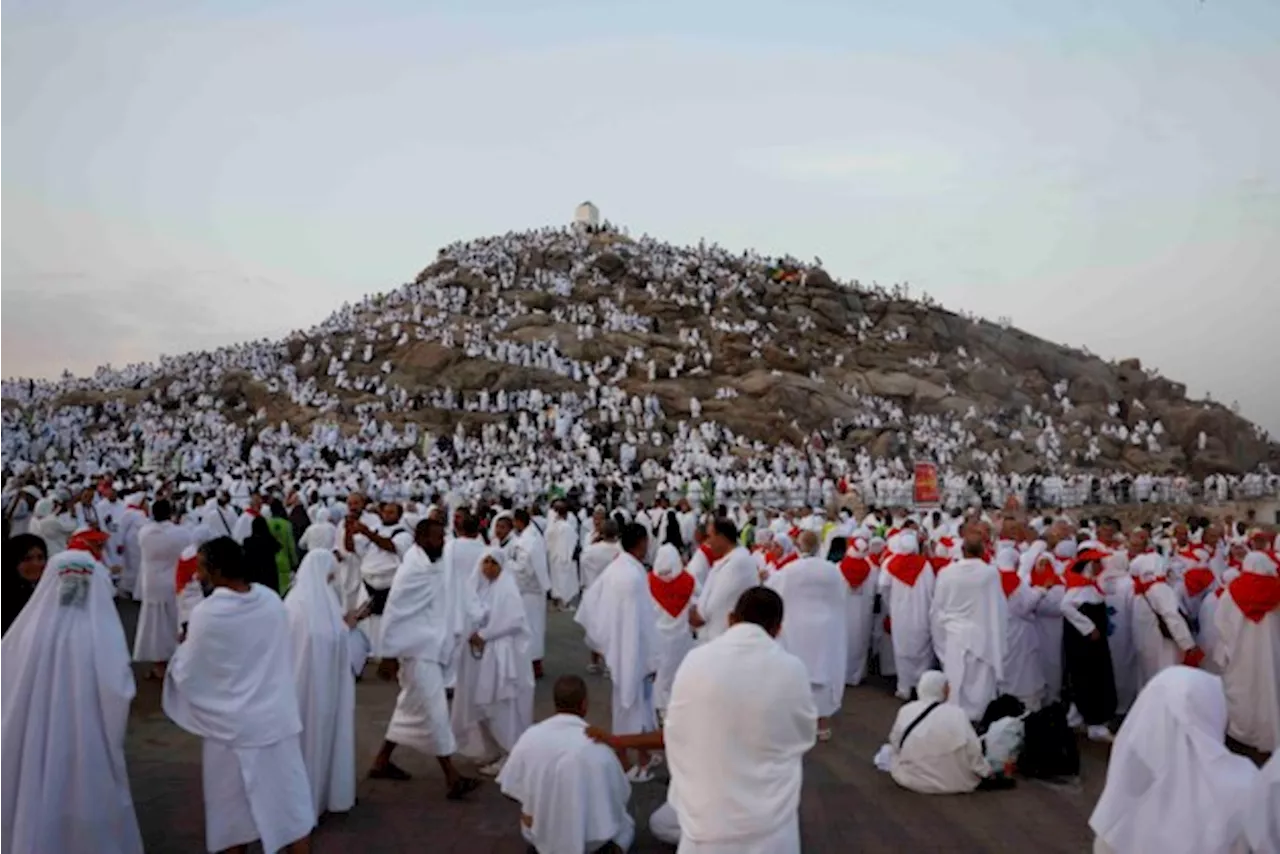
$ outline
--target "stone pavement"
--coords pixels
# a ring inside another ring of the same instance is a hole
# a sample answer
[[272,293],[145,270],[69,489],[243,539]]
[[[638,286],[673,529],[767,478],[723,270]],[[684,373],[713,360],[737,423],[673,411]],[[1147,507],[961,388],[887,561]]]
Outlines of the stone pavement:
[[[1022,780],[1015,790],[947,797],[926,797],[903,791],[871,765],[871,758],[886,736],[899,704],[884,684],[848,689],[832,742],[818,745],[807,757],[801,812],[803,850],[808,854],[833,852],[888,852],[898,854],[1028,851],[1079,854],[1091,849],[1087,818],[1104,782],[1106,748],[1082,742],[1082,786],[1064,787]],[[415,776],[404,783],[364,780],[364,766],[377,750],[394,705],[396,686],[378,680],[371,667],[357,689],[358,805],[347,815],[326,816],[314,835],[315,852],[431,852],[435,854],[526,854],[517,826],[518,809],[489,782],[466,803],[446,802],[442,778],[434,760],[400,747],[395,761]],[[160,709],[160,684],[143,680],[139,669],[138,697],[133,706],[126,746],[133,795],[147,853],[204,851],[199,741],[171,724]],[[602,677],[585,675],[587,658],[579,630],[569,614],[549,614],[547,677],[537,686],[536,717],[550,714],[550,687],[556,676],[570,672],[584,674],[592,694],[591,721],[608,727],[609,683]],[[634,788],[630,805],[637,822],[636,852],[672,852],[648,833],[647,817],[665,798],[665,776]],[[137,606],[121,606],[127,630],[131,636]]]

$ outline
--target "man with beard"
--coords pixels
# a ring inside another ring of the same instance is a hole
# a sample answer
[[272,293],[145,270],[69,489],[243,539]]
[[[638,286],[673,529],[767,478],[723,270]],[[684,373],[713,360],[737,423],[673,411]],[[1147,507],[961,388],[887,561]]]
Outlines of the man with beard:
[[480,785],[477,779],[461,776],[450,759],[457,749],[452,731],[445,685],[445,670],[452,658],[449,589],[444,560],[444,523],[434,517],[419,521],[414,534],[414,546],[407,551],[391,586],[383,614],[383,655],[399,659],[399,680],[401,688],[383,746],[372,763],[371,779],[408,780],[409,774],[391,762],[391,755],[397,744],[406,744],[437,758],[446,780],[448,799],[459,800]]

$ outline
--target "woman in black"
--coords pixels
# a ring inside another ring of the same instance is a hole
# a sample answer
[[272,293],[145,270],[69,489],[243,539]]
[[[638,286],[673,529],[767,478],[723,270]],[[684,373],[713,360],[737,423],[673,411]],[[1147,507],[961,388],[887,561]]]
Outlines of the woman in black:
[[672,544],[682,556],[686,555],[686,545],[683,540],[680,527],[679,517],[675,510],[669,510],[667,514],[666,537],[666,544]]
[[18,616],[31,597],[45,568],[48,556],[46,543],[41,537],[31,534],[21,534],[5,541],[3,559],[4,563],[3,602],[3,624],[0,628],[0,634],[6,633],[9,627]]
[[247,580],[264,586],[279,594],[279,587],[276,555],[281,546],[270,530],[267,520],[261,516],[256,516],[252,522],[251,535],[245,540],[243,547]]

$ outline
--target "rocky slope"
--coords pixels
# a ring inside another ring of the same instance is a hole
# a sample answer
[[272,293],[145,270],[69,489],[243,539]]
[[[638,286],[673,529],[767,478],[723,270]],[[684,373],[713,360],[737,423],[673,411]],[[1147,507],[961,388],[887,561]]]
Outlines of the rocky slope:
[[[331,399],[328,412],[302,403],[281,384],[235,369],[222,372],[217,392],[226,402],[302,428],[316,417],[339,418],[399,387],[409,394],[446,387],[465,396],[483,390],[586,391],[588,375],[465,350],[468,339],[485,347],[513,341],[593,369],[603,384],[660,399],[668,433],[698,405],[701,415],[753,440],[869,449],[873,456],[937,457],[940,447],[955,468],[993,468],[1022,472],[1058,468],[1191,473],[1240,473],[1280,463],[1280,448],[1261,431],[1219,404],[1188,399],[1184,386],[1143,369],[1136,359],[1114,363],[992,323],[966,317],[880,289],[835,281],[819,266],[702,246],[682,249],[619,234],[544,230],[448,246],[412,283],[340,311],[322,325],[273,345],[280,368]],[[468,426],[505,416],[453,409],[388,407],[388,420],[414,420],[437,430]],[[341,356],[347,378],[365,378],[365,388],[338,387],[328,362]],[[159,369],[140,386],[167,383],[173,372]]]

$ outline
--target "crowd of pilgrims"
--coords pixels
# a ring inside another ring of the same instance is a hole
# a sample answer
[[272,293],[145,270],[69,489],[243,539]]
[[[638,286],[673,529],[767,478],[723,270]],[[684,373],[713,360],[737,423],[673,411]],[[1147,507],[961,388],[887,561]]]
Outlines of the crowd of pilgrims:
[[[317,326],[276,341],[263,340],[121,368],[102,367],[92,377],[5,381],[2,446],[6,472],[36,475],[45,490],[71,492],[102,471],[148,471],[165,480],[195,481],[206,495],[221,487],[244,500],[248,483],[300,473],[327,497],[376,482],[397,501],[451,491],[470,501],[489,493],[527,502],[551,486],[628,504],[635,495],[681,493],[697,506],[711,499],[774,506],[825,505],[838,492],[853,490],[878,507],[911,505],[914,459],[936,462],[944,506],[1001,505],[1012,495],[1031,508],[1138,502],[1204,503],[1276,493],[1278,478],[1266,472],[1190,478],[1105,470],[1101,456],[1104,440],[1158,454],[1169,441],[1164,424],[1138,400],[1111,402],[1100,421],[1075,420],[1070,381],[1060,379],[1034,404],[937,415],[910,411],[900,402],[843,384],[854,414],[811,432],[803,444],[754,440],[716,420],[697,397],[673,414],[653,392],[635,392],[643,383],[716,374],[712,335],[748,335],[756,359],[769,347],[839,368],[846,354],[806,333],[807,316],[767,311],[759,298],[765,288],[802,282],[814,265],[711,246],[675,247],[650,238],[605,240],[580,230],[547,228],[450,245],[418,280],[342,308]],[[401,371],[400,362],[424,343],[455,349],[467,357],[536,371],[574,389],[549,392],[550,381],[514,389],[456,388]],[[845,331],[848,346],[908,347],[911,329],[863,315]],[[268,405],[250,409],[245,395],[223,390],[223,383],[244,374],[295,420],[268,420]],[[956,353],[909,357],[922,368],[983,369],[982,357],[959,348]],[[572,345],[616,333],[630,335],[616,357],[574,358]],[[864,447],[844,447],[852,431],[890,432],[890,453],[875,457]],[[542,313],[554,334],[531,342],[513,337],[513,323]],[[453,430],[434,435],[419,424],[426,410],[468,414]],[[644,303],[686,306],[691,317],[661,322],[638,311]],[[1016,450],[1031,454],[1040,465],[1032,475],[1007,474],[1004,465]],[[616,286],[601,270],[607,256],[623,267],[627,288]],[[869,299],[906,299],[904,289],[888,292],[851,283]],[[713,395],[720,402],[742,394],[727,375]],[[753,306],[745,320],[731,310],[740,303]],[[1195,441],[1203,451],[1210,439],[1201,432]]]
[[[381,750],[367,764],[370,778],[407,780],[393,753],[401,745],[438,759],[449,799],[464,799],[488,776],[520,807],[512,824],[539,853],[627,850],[636,835],[628,797],[665,760],[671,773],[667,799],[647,820],[651,834],[685,852],[798,852],[802,757],[817,744],[835,738],[846,687],[885,676],[904,704],[874,763],[898,786],[926,795],[1011,787],[1015,771],[1030,771],[1033,719],[1056,719],[1111,747],[1107,784],[1090,820],[1098,852],[1272,852],[1280,850],[1280,771],[1227,750],[1226,738],[1273,757],[1280,737],[1280,540],[1255,520],[1163,519],[1125,532],[1113,518],[1030,513],[1011,500],[1000,510],[825,512],[817,509],[755,511],[746,503],[697,510],[686,498],[611,508],[583,505],[577,492],[527,504],[435,494],[421,507],[351,491],[322,498],[268,483],[199,503],[139,476],[122,497],[107,479],[69,505],[71,518],[6,511],[3,663],[4,850],[141,852],[124,755],[124,736],[135,685],[132,664],[150,665],[145,678],[163,681],[163,710],[178,727],[201,737],[206,840],[209,851],[238,850],[259,839],[266,851],[306,851],[320,816],[356,807],[355,694],[363,673],[399,680],[400,690]],[[534,723],[532,695],[542,674],[548,611],[571,611],[583,634],[582,668],[609,681],[610,730],[587,726],[587,682],[575,675],[556,680],[553,717]],[[114,598],[141,602],[130,652]]]

